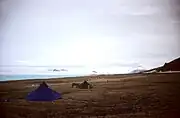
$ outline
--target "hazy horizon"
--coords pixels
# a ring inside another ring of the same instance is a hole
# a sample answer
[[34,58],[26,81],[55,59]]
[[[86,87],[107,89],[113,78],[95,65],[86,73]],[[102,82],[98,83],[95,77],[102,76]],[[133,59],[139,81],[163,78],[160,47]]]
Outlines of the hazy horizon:
[[[85,0],[69,0],[65,1],[61,0],[57,1],[53,0],[19,0],[15,1],[11,0],[0,0],[0,57],[0,74],[24,74],[28,73],[37,74],[81,74],[90,74],[94,70],[100,73],[126,73],[134,69],[139,68],[148,69],[160,66],[180,56],[180,48],[179,31],[180,21],[179,17],[180,9],[180,4],[174,0],[110,0],[93,0],[89,1]],[[47,70],[55,68],[61,69],[63,68],[68,69],[68,72],[51,72]]]

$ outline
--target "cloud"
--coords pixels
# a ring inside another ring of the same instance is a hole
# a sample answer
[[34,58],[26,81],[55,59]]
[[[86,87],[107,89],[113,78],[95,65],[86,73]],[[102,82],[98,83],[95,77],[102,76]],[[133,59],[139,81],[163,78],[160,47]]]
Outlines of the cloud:
[[102,66],[105,67],[137,67],[141,65],[138,63],[126,63],[118,62],[114,62],[116,63],[112,63],[108,64]]
[[171,23],[175,24],[179,24],[180,22],[180,20],[172,20]]
[[36,65],[31,62],[32,61],[24,60],[18,60],[20,61],[16,61],[17,65],[29,66]]
[[134,7],[130,6],[132,7],[125,6],[123,7],[122,7],[119,9],[120,13],[128,15],[139,16],[149,15],[153,15],[161,12],[161,9],[157,7],[145,6],[136,6]]
[[136,12],[132,13],[132,15],[139,15],[137,16],[144,15],[152,15],[156,14],[160,12],[160,9],[153,7],[146,7],[144,8],[143,8]]

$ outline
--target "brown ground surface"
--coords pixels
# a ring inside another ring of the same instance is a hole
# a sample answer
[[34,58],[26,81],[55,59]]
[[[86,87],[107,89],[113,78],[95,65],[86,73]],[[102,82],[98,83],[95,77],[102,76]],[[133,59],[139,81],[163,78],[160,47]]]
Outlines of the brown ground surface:
[[101,118],[105,117],[110,118],[150,118],[180,118],[180,73],[167,73],[169,74],[161,73],[157,74],[152,74],[128,76],[115,75],[113,76],[104,76],[100,79],[96,79],[92,78],[89,82],[93,84],[95,87],[91,90],[84,90],[75,88],[71,88],[71,82],[81,82],[87,78],[61,79],[51,79],[46,81],[52,88],[58,92],[62,93],[63,99],[58,100],[53,103],[51,102],[29,102],[24,99],[27,93],[35,89],[35,87],[31,87],[32,84],[37,84],[41,82],[41,80],[15,81],[0,83],[0,98],[10,98],[10,102],[0,102],[0,118],[80,118],[97,117]]

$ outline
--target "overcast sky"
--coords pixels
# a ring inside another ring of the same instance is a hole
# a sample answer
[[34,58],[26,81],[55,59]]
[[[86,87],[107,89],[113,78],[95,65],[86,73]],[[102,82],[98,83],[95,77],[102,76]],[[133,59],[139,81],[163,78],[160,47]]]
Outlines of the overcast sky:
[[[105,72],[126,72],[130,69],[135,68],[141,65],[144,68],[150,68],[162,65],[166,62],[176,58],[180,56],[180,45],[179,32],[180,20],[178,16],[180,13],[180,4],[173,0],[15,0],[0,0],[0,57],[1,73],[6,71],[16,73],[20,72],[25,73],[33,70],[31,69],[15,69],[15,67],[8,67],[4,70],[2,65],[6,65],[41,66],[60,66],[64,68],[70,68],[75,67],[73,72],[82,73],[86,71],[76,69],[80,67],[87,71],[93,69]],[[35,72],[40,72],[37,68]],[[41,72],[46,72],[46,70],[41,70]]]

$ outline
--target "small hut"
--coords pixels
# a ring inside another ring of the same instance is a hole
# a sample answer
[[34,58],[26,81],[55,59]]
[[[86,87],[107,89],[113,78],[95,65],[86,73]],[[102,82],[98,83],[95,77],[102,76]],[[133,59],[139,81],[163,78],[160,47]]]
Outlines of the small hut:
[[89,89],[90,88],[90,84],[86,81],[83,81],[85,82],[81,83],[79,87],[82,89]]
[[75,86],[77,87],[75,88],[86,89],[91,89],[92,87],[93,86],[86,81],[83,81],[85,82],[78,84],[80,83],[72,83],[72,87]]

